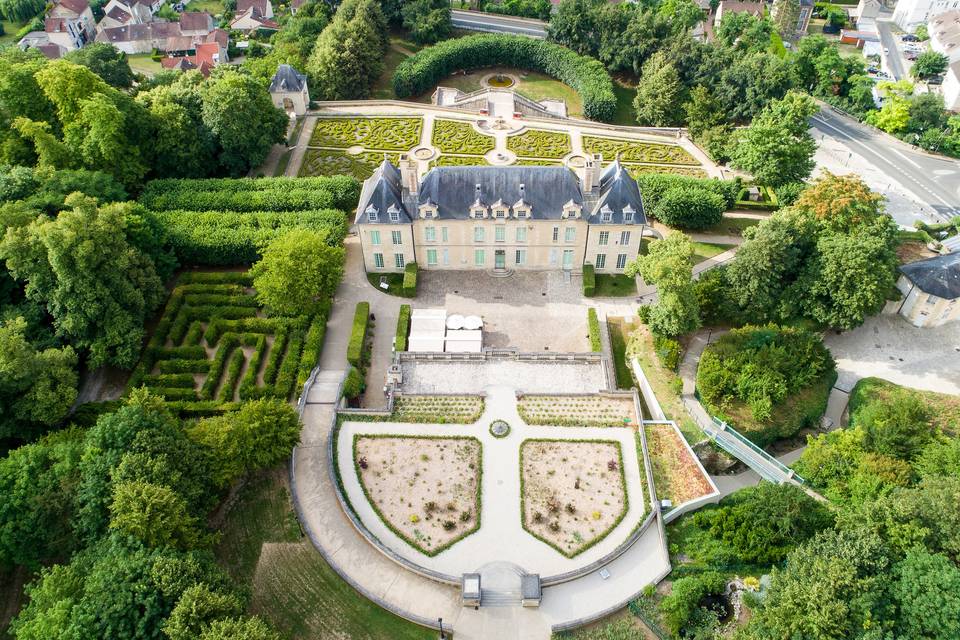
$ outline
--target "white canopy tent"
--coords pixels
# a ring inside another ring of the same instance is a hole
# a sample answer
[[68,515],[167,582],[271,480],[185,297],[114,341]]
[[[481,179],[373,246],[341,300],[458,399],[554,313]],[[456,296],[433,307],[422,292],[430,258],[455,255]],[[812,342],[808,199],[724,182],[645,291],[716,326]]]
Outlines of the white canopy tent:
[[482,350],[482,330],[450,330],[446,332],[445,352],[457,352],[480,353]]
[[411,315],[410,335],[408,342],[408,350],[412,352],[442,352],[444,348],[444,341],[446,330],[446,323],[447,315],[444,309],[414,309]]

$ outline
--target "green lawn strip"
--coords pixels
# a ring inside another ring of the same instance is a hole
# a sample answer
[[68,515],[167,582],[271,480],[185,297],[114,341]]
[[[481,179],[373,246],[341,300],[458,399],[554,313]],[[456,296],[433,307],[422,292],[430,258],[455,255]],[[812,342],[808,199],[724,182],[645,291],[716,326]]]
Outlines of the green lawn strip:
[[736,246],[737,245],[720,244],[700,242],[693,242],[694,252],[692,260],[694,265],[714,257]]
[[[16,22],[4,19],[5,20],[0,20],[0,24],[3,28],[3,34],[0,38],[0,45],[13,44],[17,41],[17,34],[22,28],[26,26],[27,22]],[[0,635],[0,639],[4,636]]]
[[406,117],[386,117],[364,118],[318,118],[311,137],[310,146],[345,148],[359,145],[369,149],[381,149],[399,151],[408,151],[419,144],[422,130],[422,119]]
[[225,9],[224,4],[221,0],[191,0],[185,5],[185,10],[191,12],[207,12],[214,16],[223,14]]
[[[519,78],[519,82],[509,88],[534,101],[541,101],[547,99],[559,99],[566,103],[568,115],[572,117],[583,117],[583,102],[578,93],[569,86],[544,74],[519,70],[515,68],[497,66],[474,70],[449,76],[439,81],[437,85],[460,90],[464,94],[482,89],[481,78],[491,74],[509,74]],[[430,103],[434,88],[418,97],[418,101]],[[635,118],[626,124],[636,125]],[[632,111],[632,96],[630,107]]]
[[[436,635],[385,611],[359,594],[336,574],[303,535],[291,504],[286,465],[253,475],[240,490],[237,501],[226,517],[215,553],[219,562],[236,581],[252,590],[251,611],[265,618],[286,637],[298,640],[325,637],[345,637],[369,640],[425,640]],[[266,543],[267,552],[260,558]]]
[[636,96],[636,88],[635,83],[631,85],[627,83],[622,79],[614,78],[613,87],[614,93],[617,99],[617,108],[613,119],[612,124],[624,126],[637,126],[636,111],[633,103]]
[[594,297],[627,297],[636,295],[637,291],[635,278],[622,274],[595,274],[595,281],[596,283]]
[[519,157],[559,159],[572,152],[572,146],[569,134],[565,132],[559,132],[540,129],[528,129],[522,133],[507,138],[507,148]]
[[755,226],[761,222],[761,219],[753,218],[731,217],[726,216],[718,223],[710,227],[700,230],[699,233],[706,234],[742,236],[744,230],[751,227]]
[[656,143],[636,141],[627,139],[583,135],[583,149],[588,153],[601,153],[605,161],[611,161],[619,154],[622,162],[669,164],[699,166],[699,162],[680,146]]
[[390,100],[397,99],[393,90],[392,79],[398,65],[408,57],[391,38],[391,45],[384,58],[384,69],[382,74],[373,85],[371,95],[372,99]]
[[634,387],[632,375],[626,354],[627,348],[627,337],[629,333],[630,327],[623,318],[607,317],[607,324],[610,336],[611,347],[615,370],[617,389],[630,389]]
[[151,77],[162,70],[162,66],[160,62],[152,59],[151,54],[147,53],[137,54],[127,55],[126,58],[132,71],[142,73],[147,76]]
[[[393,534],[421,553],[430,557],[436,556],[479,529],[481,524],[483,456],[483,448],[479,439],[471,436],[436,436],[389,434],[355,434],[352,443],[352,454],[354,469],[365,498],[380,520]],[[471,441],[477,444],[478,454],[476,473],[476,487],[473,514],[475,514],[472,526],[444,544],[432,549],[428,549],[420,545],[418,541],[409,537],[387,519],[370,495],[362,477],[357,450],[357,444],[360,439],[402,439],[425,440],[454,440]]]
[[273,173],[273,177],[279,177],[284,176],[293,152],[293,149],[289,149],[283,153]]
[[[613,440],[589,439],[566,439],[560,440],[544,438],[525,439],[520,445],[519,451],[521,526],[527,533],[554,549],[562,555],[568,558],[573,558],[593,547],[607,537],[622,521],[628,512],[630,498],[627,488],[623,464],[623,452],[619,441]],[[619,515],[610,526],[588,542],[569,552],[543,537],[528,527],[526,519],[525,501],[526,499],[524,470],[524,450],[526,446],[537,442],[552,443],[568,443],[611,444],[616,446],[618,458],[618,469],[623,495],[623,507]],[[641,473],[643,473],[643,464],[641,463]]]
[[[399,297],[404,297],[402,294],[403,273],[374,273],[368,272],[366,275],[368,281],[373,287],[382,292]],[[389,289],[383,289],[380,285],[383,280],[388,284]]]
[[442,152],[458,154],[484,155],[495,148],[495,138],[480,133],[475,130],[471,122],[445,119],[435,119],[432,136],[432,144]]

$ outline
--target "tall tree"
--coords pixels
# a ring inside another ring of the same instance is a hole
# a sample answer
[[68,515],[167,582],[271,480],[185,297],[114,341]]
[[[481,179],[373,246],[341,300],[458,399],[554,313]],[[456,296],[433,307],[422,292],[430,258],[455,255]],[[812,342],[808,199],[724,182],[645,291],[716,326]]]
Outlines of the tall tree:
[[293,316],[315,314],[330,302],[343,274],[344,252],[343,247],[331,247],[326,243],[326,233],[306,230],[298,230],[279,237],[271,242],[264,251],[262,259],[251,268],[258,299],[272,314]]
[[652,243],[648,253],[627,264],[626,274],[631,275],[641,274],[645,282],[657,285],[659,300],[647,313],[647,322],[655,333],[668,337],[673,337],[687,333],[699,327],[699,310],[692,283],[692,263],[693,247],[689,237],[675,231],[662,240]]
[[52,317],[58,334],[86,353],[91,367],[110,365],[130,368],[136,363],[142,343],[146,318],[159,304],[163,295],[163,287],[152,260],[130,244],[125,234],[124,208],[115,204],[98,208],[94,199],[74,193],[65,203],[72,209],[62,212],[55,220],[39,219],[25,227],[10,230],[0,245],[0,257],[4,258],[13,277],[26,283],[25,291],[28,298],[44,305]]
[[675,125],[679,120],[683,91],[676,69],[667,60],[664,52],[657,52],[644,64],[642,77],[638,85],[634,104],[637,120],[640,125],[665,126]]
[[320,97],[328,100],[366,98],[369,94],[373,83],[383,71],[383,56],[388,45],[387,23],[378,3],[371,0],[344,0],[331,22],[318,37],[315,47],[307,64],[307,69],[318,85]]
[[773,21],[779,34],[786,38],[792,38],[797,32],[798,21],[801,9],[800,4],[800,0],[774,0],[772,15]]
[[101,42],[95,42],[67,53],[64,58],[88,68],[110,85],[114,87],[123,89],[131,87],[135,79],[124,52],[117,50],[112,44]]
[[814,166],[813,156],[816,150],[816,143],[808,131],[808,120],[819,108],[809,96],[791,91],[784,98],[769,105],[738,138],[731,152],[732,161],[735,166],[751,173],[760,182],[774,187],[802,180],[809,176]]
[[232,175],[242,175],[265,160],[273,144],[284,141],[288,119],[281,110],[276,108],[266,90],[252,77],[227,66],[218,69],[207,82],[202,91],[202,122],[216,138],[220,146],[219,160],[222,167]]
[[403,27],[409,31],[415,42],[423,44],[431,44],[449,37],[452,29],[450,4],[448,0],[413,0],[404,3],[401,11]]

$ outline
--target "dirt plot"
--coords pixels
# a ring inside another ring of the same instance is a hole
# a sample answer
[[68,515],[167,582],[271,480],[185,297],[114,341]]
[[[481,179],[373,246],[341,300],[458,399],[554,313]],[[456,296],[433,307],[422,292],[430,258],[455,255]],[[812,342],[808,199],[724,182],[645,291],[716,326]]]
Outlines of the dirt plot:
[[481,445],[477,438],[459,437],[441,438],[357,435],[354,440],[354,459],[362,487],[368,500],[384,523],[413,547],[429,555],[435,554],[478,529],[480,509]]
[[526,395],[518,399],[517,405],[520,416],[527,424],[536,425],[571,426],[593,427],[598,426],[636,426],[638,422],[633,397],[624,397],[593,395],[572,396]]
[[522,501],[523,528],[569,557],[577,555],[605,536],[620,522],[627,510],[627,499],[620,444],[615,441],[527,440],[521,445]]

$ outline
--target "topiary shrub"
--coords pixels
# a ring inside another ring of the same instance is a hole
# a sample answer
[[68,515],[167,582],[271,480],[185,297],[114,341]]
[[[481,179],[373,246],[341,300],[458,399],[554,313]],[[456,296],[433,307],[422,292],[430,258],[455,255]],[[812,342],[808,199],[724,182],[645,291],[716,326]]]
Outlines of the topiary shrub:
[[591,352],[602,352],[602,344],[600,334],[600,325],[596,310],[593,308],[589,308],[587,313],[588,317],[588,323],[591,348]]
[[354,399],[360,396],[365,391],[365,381],[360,371],[355,367],[351,366],[343,383],[343,396],[349,399]]
[[521,36],[497,34],[479,34],[444,41],[421,51],[403,61],[398,67],[393,78],[393,86],[396,96],[401,99],[426,93],[453,72],[500,65],[520,68],[544,73],[570,86],[582,97],[585,117],[606,122],[613,118],[616,108],[616,99],[611,78],[601,63],[593,58],[582,56],[558,44]]
[[724,200],[726,209],[732,208],[735,204],[743,182],[738,178],[731,180],[722,180],[711,178],[697,178],[681,175],[662,173],[637,175],[637,181],[642,193],[645,207],[651,211],[655,209],[660,200],[666,192],[672,189],[684,187],[705,189],[721,196]]
[[596,281],[594,265],[586,264],[583,266],[582,279],[583,296],[592,297],[595,293]]
[[408,346],[408,337],[410,326],[411,306],[404,303],[400,308],[397,324],[395,343],[395,349],[397,352],[406,351]]
[[360,368],[362,367],[364,343],[366,339],[369,321],[370,310],[368,302],[358,302],[356,307],[350,339],[348,343],[347,356],[348,362],[355,367]]
[[675,228],[695,230],[707,228],[721,222],[726,205],[724,199],[719,195],[706,189],[698,187],[678,187],[667,190],[659,199],[651,214],[664,224]]
[[418,275],[418,266],[416,262],[411,262],[406,264],[402,283],[402,296],[412,298],[416,296]]

